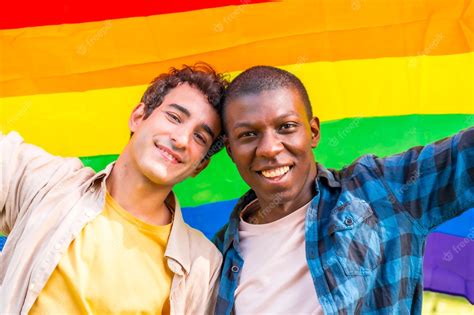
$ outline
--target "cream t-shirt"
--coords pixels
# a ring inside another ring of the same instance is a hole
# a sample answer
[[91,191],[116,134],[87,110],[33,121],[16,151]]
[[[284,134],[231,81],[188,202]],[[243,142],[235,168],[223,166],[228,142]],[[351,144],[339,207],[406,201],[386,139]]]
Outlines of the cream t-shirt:
[[[305,250],[305,217],[309,204],[276,221],[266,224],[249,224],[241,219],[239,226],[239,235],[242,257],[244,261],[244,265],[240,275],[239,283],[235,292],[235,315],[246,314],[304,314],[323,315],[323,310],[318,301],[312,278],[307,264]],[[258,207],[258,201],[254,201],[246,207],[243,212]]]

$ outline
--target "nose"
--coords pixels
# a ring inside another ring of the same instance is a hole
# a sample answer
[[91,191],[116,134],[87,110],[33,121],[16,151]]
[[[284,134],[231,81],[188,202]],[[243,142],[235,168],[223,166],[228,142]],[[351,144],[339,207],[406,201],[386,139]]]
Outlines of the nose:
[[184,149],[185,149],[188,144],[189,140],[189,132],[187,132],[183,127],[183,129],[175,131],[171,136],[171,144],[172,144],[174,148],[183,150]]
[[278,137],[278,136],[272,133],[273,132],[268,132],[263,134],[256,150],[256,155],[260,157],[268,158],[269,159],[273,158],[279,154],[283,149],[283,145],[281,141]]

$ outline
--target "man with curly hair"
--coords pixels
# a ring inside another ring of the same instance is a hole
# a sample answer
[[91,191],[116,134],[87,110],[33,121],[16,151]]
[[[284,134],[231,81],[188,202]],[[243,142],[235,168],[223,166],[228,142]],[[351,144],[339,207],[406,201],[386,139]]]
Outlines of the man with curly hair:
[[221,100],[227,81],[204,63],[170,71],[157,77],[147,89],[140,103],[133,109],[128,124],[132,135],[117,161],[97,174],[76,158],[64,158],[51,155],[39,148],[26,143],[16,132],[0,136],[1,189],[0,194],[0,231],[9,236],[3,251],[0,271],[1,287],[0,314],[135,313],[204,314],[212,311],[214,284],[218,278],[222,258],[220,253],[202,234],[184,223],[179,204],[172,190],[174,185],[201,172],[208,165],[210,157],[222,147],[220,118]]

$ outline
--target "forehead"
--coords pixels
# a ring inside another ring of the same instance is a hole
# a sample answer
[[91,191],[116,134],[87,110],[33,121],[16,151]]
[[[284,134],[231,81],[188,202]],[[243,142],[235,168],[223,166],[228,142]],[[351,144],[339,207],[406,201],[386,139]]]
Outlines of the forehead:
[[293,89],[285,88],[279,88],[281,89],[267,90],[258,93],[246,94],[238,97],[230,101],[226,106],[225,117],[226,123],[236,122],[242,120],[247,120],[254,121],[260,118],[269,119],[287,114],[292,112],[296,115],[306,115],[305,106],[298,92]]
[[212,107],[207,98],[198,88],[192,86],[187,83],[182,83],[176,87],[169,90],[163,99],[162,105],[166,105],[175,102],[183,102],[179,105],[186,105],[191,108],[192,107],[204,107],[202,108]]

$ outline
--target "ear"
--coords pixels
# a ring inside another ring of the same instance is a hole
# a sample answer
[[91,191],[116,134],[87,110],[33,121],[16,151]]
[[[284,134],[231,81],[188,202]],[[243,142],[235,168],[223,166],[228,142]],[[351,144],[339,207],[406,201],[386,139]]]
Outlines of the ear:
[[314,117],[310,120],[311,138],[311,146],[312,148],[316,148],[319,143],[320,139],[320,124],[319,119],[318,117]]
[[195,177],[201,172],[208,166],[210,162],[210,158],[205,158],[207,159],[202,160],[195,170],[191,176],[194,177]]
[[230,147],[229,140],[227,136],[228,135],[224,135],[223,140],[224,138],[224,143],[226,150],[227,153],[233,162],[234,162],[232,154],[232,151]]
[[145,116],[145,104],[143,103],[139,103],[133,110],[130,116],[129,121],[129,128],[131,132],[135,132],[138,128],[143,120]]

